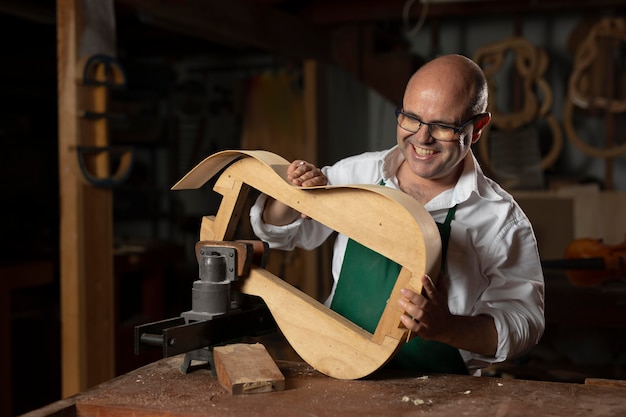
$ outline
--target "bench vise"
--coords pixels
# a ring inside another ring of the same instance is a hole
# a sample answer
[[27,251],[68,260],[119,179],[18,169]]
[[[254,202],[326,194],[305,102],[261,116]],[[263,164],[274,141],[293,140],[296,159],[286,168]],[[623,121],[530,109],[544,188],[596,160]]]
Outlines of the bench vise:
[[196,255],[199,266],[199,279],[194,281],[192,291],[192,309],[183,313],[177,317],[136,326],[134,333],[134,351],[138,356],[149,346],[161,346],[164,358],[185,353],[185,357],[180,371],[187,374],[191,369],[192,361],[200,361],[207,364],[215,371],[212,352],[212,347],[237,341],[244,337],[253,337],[276,331],[277,326],[269,310],[261,298],[241,293],[237,289],[238,279],[247,276],[253,263],[264,268],[269,250],[267,243],[259,241],[242,240],[233,242],[213,241],[201,241],[196,244]]

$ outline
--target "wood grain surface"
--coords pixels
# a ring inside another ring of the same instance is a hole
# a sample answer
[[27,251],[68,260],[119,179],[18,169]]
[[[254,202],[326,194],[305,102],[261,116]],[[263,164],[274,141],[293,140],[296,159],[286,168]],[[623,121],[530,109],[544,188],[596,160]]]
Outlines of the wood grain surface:
[[223,388],[209,370],[201,369],[185,375],[180,372],[181,356],[164,359],[114,379],[61,404],[52,404],[46,409],[35,410],[23,417],[75,416],[88,417],[192,417],[281,417],[316,416],[320,417],[409,416],[428,415],[442,417],[477,416],[498,416],[517,417],[534,416],[600,417],[623,416],[626,409],[626,389],[588,385],[452,375],[410,375],[379,371],[367,378],[359,380],[341,380],[324,376],[305,363],[277,361],[279,368],[285,377],[285,390],[249,396],[232,395]]

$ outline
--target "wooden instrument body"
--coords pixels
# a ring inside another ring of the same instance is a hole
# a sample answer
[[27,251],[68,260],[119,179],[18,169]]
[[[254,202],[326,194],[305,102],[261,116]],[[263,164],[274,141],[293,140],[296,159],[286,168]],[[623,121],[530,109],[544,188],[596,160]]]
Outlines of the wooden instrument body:
[[408,330],[401,324],[400,317],[403,312],[397,305],[400,288],[406,287],[421,293],[421,278],[425,273],[437,278],[439,272],[441,249],[441,242],[437,227],[429,213],[411,197],[397,190],[375,185],[331,186],[304,188],[291,185],[285,176],[289,162],[277,155],[264,151],[222,151],[206,158],[173,186],[173,190],[198,189],[220,172],[213,189],[224,196],[215,217],[205,217],[201,231],[200,240],[232,240],[250,187],[254,188],[372,249],[401,265],[401,271],[376,329],[373,335],[262,268],[252,267],[248,276],[242,279],[240,289],[243,293],[260,296],[268,306],[282,333],[301,358],[324,374],[341,379],[357,379],[367,376],[387,363],[406,340]]
[[600,239],[586,238],[574,239],[566,248],[565,255],[565,261],[586,261],[597,260],[602,268],[567,268],[567,274],[568,278],[573,284],[584,287],[588,287],[602,284],[607,281],[619,279],[626,279],[626,239],[621,243],[614,245],[607,245]]

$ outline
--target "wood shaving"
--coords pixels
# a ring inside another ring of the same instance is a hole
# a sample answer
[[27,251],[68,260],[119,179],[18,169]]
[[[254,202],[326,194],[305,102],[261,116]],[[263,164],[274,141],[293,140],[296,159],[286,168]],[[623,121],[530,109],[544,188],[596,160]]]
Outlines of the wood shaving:
[[421,405],[425,404],[428,405],[432,405],[433,401],[431,400],[426,401],[422,399],[418,398],[416,398],[412,400],[411,399],[409,396],[403,396],[402,399],[403,402],[411,402],[415,405]]

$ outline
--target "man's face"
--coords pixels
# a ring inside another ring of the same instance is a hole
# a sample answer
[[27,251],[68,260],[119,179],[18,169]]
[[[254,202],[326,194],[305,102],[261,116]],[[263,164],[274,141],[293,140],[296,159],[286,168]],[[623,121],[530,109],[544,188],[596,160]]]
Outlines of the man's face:
[[[458,165],[465,157],[469,151],[472,142],[473,128],[473,122],[469,124],[455,135],[452,141],[439,141],[430,136],[428,126],[422,125],[418,132],[412,133],[397,125],[397,142],[413,174],[424,179],[443,180],[451,178],[459,173]],[[457,80],[451,80],[432,72],[425,74],[419,74],[410,81],[405,93],[402,111],[424,122],[441,124],[456,127],[465,122],[465,117],[471,117],[466,112],[470,92]]]

